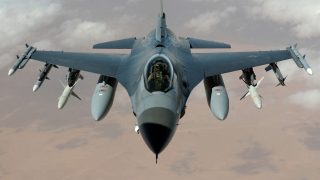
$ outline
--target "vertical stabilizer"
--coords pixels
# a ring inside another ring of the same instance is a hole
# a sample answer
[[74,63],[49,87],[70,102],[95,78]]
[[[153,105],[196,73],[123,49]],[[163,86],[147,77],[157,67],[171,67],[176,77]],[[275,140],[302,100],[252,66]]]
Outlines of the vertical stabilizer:
[[158,19],[156,30],[156,40],[160,42],[163,42],[164,37],[165,39],[166,27],[166,18],[163,8],[163,0],[160,0],[160,13]]

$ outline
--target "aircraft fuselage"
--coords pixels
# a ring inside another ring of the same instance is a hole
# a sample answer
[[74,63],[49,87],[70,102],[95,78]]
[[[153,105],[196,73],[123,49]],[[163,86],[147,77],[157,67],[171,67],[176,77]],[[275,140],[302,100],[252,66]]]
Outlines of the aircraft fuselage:
[[[174,66],[178,63],[183,64],[182,60],[184,60],[183,56],[174,55],[174,52],[178,52],[171,42],[166,42],[168,43],[158,47],[155,46],[151,52],[156,52],[147,56],[143,56],[143,63],[141,63],[143,68],[140,72],[139,80],[138,80],[135,92],[130,95],[133,111],[137,118],[139,130],[145,142],[152,151],[157,155],[166,147],[174,135],[177,125],[185,106],[189,94],[187,88],[187,82],[183,82],[182,72]],[[151,43],[155,39],[146,39],[145,42]],[[167,48],[168,46],[173,48]],[[133,48],[133,54],[135,51]]]

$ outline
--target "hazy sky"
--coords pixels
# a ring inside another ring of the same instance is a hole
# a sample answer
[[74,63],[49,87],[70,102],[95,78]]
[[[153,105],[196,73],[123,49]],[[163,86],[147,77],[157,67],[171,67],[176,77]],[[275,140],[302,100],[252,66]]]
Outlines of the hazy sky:
[[[307,58],[314,71],[314,76],[310,77],[302,69],[298,69],[293,61],[279,63],[284,75],[288,75],[287,87],[273,88],[277,83],[274,75],[263,71],[263,67],[257,68],[257,78],[266,77],[260,91],[263,97],[264,109],[258,112],[249,99],[243,102],[238,100],[245,91],[244,86],[238,79],[240,72],[235,72],[224,76],[230,98],[230,115],[226,122],[220,123],[215,120],[206,104],[203,85],[199,85],[191,95],[186,116],[173,141],[161,156],[160,165],[154,167],[154,157],[144,144],[141,137],[133,133],[134,118],[131,112],[129,100],[124,89],[120,86],[112,109],[106,120],[99,123],[92,122],[90,115],[90,99],[98,76],[84,72],[85,80],[80,82],[77,90],[84,100],[80,102],[71,98],[65,109],[61,111],[56,110],[57,98],[62,91],[58,81],[66,75],[66,69],[54,70],[50,75],[51,81],[45,82],[44,86],[34,95],[31,90],[41,63],[31,61],[25,68],[9,78],[7,73],[16,55],[24,50],[24,44],[28,43],[40,49],[74,51],[91,51],[92,44],[120,38],[146,36],[155,26],[156,17],[159,11],[159,2],[147,0],[65,0],[0,0],[0,87],[0,178],[10,179],[127,179],[136,175],[141,179],[149,179],[156,175],[155,179],[171,178],[176,179],[284,179],[311,180],[320,178],[320,123],[319,119],[320,89],[320,1],[314,0],[184,0],[164,0],[168,26],[179,36],[216,40],[230,43],[233,47],[232,51],[282,49],[297,42],[302,52],[307,54]],[[122,173],[123,168],[127,171],[127,175]]]

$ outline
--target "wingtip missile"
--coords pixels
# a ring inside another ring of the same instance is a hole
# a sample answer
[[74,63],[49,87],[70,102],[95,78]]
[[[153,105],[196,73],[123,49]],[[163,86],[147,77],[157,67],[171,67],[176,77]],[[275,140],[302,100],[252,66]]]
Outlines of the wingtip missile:
[[307,72],[309,75],[313,75],[313,72],[311,68],[307,68]]
[[35,84],[33,87],[33,92],[35,92],[39,89],[39,85]]
[[307,62],[305,54],[303,57],[301,54],[298,50],[297,48],[297,44],[296,43],[293,47],[291,46],[286,49],[289,51],[289,52],[292,58],[295,62],[298,67],[300,68],[304,68],[306,72],[310,75],[313,75],[313,72],[310,66]]
[[35,51],[36,53],[36,48],[33,47],[28,45],[27,43],[26,45],[27,49],[26,50],[22,55],[22,56],[17,55],[17,60],[10,70],[9,69],[8,76],[14,75],[13,74],[17,71],[15,70],[20,69],[24,68],[24,67],[27,63],[33,54]]
[[14,74],[15,70],[12,68],[11,68],[8,73],[8,76],[12,76],[10,75]]

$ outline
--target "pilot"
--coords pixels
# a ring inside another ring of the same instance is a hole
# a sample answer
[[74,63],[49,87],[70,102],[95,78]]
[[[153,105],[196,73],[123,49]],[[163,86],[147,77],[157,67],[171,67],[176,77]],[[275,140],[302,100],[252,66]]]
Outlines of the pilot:
[[148,78],[148,82],[152,82],[153,86],[153,90],[158,91],[162,91],[166,89],[169,78],[166,72],[167,67],[160,63],[159,62],[155,64],[153,68],[153,71],[151,71],[149,76]]

